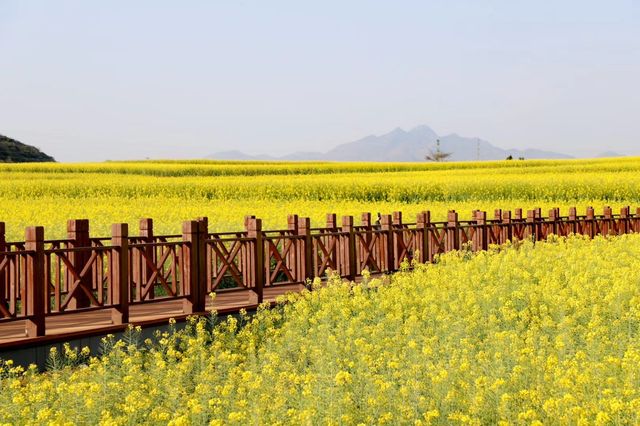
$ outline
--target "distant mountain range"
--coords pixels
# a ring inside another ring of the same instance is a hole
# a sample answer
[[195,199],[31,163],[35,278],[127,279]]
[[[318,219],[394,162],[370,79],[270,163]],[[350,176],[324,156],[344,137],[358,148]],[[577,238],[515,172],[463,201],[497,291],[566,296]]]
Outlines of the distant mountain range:
[[251,155],[238,151],[225,151],[212,154],[206,158],[225,160],[279,160],[360,161],[385,162],[418,162],[425,161],[425,154],[436,149],[436,141],[440,139],[440,150],[451,154],[446,161],[493,160],[502,160],[511,155],[514,159],[521,157],[528,159],[565,159],[574,157],[562,153],[532,149],[503,149],[495,146],[484,140],[477,138],[465,137],[454,134],[440,136],[425,124],[406,131],[398,127],[391,132],[379,136],[371,135],[356,141],[339,145],[326,152],[297,152],[279,157],[264,155]]
[[597,155],[596,158],[603,158],[618,157],[622,157],[626,155],[613,151],[606,151]]
[[54,158],[42,152],[37,148],[20,142],[0,134],[0,163],[25,162],[55,162]]

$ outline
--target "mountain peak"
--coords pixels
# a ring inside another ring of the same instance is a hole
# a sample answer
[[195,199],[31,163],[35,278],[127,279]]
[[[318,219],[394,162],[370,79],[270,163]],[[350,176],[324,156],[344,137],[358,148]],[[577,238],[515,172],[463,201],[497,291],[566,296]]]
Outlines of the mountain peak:
[[397,127],[385,135],[402,135],[407,133],[405,130],[400,127]]
[[605,158],[622,157],[625,155],[614,151],[605,151],[596,155],[596,158]]
[[418,125],[411,129],[411,132],[422,132],[424,131],[433,132],[432,128],[431,128],[427,125]]
[[438,137],[437,133],[427,125],[420,125],[415,127],[408,133],[418,136],[422,137],[426,139],[433,140],[437,139]]
[[[436,139],[440,139],[442,152],[452,153],[448,161],[493,160],[503,160],[510,155],[514,157],[537,158],[572,158],[564,154],[535,150],[506,150],[492,145],[488,142],[475,137],[471,138],[460,136],[455,132],[441,137],[427,125],[419,125],[408,132],[398,127],[387,133],[380,136],[368,136],[356,141],[339,145],[325,153],[319,153],[300,152],[273,159],[288,160],[347,161],[396,162],[423,162],[428,151],[435,148]],[[208,158],[230,159],[230,155],[235,156],[239,159],[261,159],[257,156],[250,156],[240,153],[231,153],[227,152],[212,155]]]

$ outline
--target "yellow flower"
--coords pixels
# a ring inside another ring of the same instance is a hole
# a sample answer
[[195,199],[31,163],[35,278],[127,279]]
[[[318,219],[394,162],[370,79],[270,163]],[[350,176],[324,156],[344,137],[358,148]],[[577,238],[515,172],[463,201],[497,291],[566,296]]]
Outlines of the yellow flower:
[[334,380],[337,385],[343,385],[348,384],[352,382],[352,377],[350,373],[346,371],[339,371],[336,375]]

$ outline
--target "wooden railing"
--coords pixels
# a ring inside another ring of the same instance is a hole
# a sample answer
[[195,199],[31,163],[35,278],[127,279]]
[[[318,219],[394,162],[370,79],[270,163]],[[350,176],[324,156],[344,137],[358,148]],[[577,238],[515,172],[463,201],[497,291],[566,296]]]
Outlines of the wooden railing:
[[[374,221],[370,213],[363,213],[357,226],[352,216],[344,216],[339,224],[335,214],[327,215],[326,227],[312,228],[309,218],[289,215],[286,230],[262,230],[262,220],[253,216],[246,217],[244,232],[209,233],[207,218],[184,222],[180,235],[154,235],[152,219],[140,220],[139,236],[129,236],[127,224],[113,224],[110,237],[90,238],[88,220],[69,220],[67,239],[46,241],[43,226],[27,227],[24,241],[5,241],[5,224],[0,221],[0,340],[3,327],[20,320],[24,325],[24,337],[37,338],[48,334],[47,319],[62,315],[70,316],[95,311],[110,312],[111,326],[130,323],[130,314],[136,306],[158,304],[162,316],[162,301],[182,304],[184,315],[207,312],[207,297],[211,293],[243,292],[250,295],[247,304],[233,309],[256,307],[272,289],[300,291],[309,280],[332,271],[347,279],[356,279],[366,271],[372,274],[389,273],[399,269],[403,261],[433,262],[437,255],[462,248],[474,251],[485,250],[491,245],[517,240],[542,240],[553,234],[563,236],[575,233],[590,236],[640,232],[640,207],[633,215],[627,206],[616,215],[607,206],[601,215],[596,215],[593,208],[588,208],[585,215],[578,215],[575,208],[570,208],[567,216],[561,216],[559,209],[553,209],[543,218],[540,209],[507,211],[496,210],[492,219],[484,211],[473,211],[471,220],[461,221],[455,211],[450,211],[445,222],[432,222],[428,211],[418,214],[415,222],[405,223],[401,212],[378,216]],[[167,312],[166,319],[176,314]]]

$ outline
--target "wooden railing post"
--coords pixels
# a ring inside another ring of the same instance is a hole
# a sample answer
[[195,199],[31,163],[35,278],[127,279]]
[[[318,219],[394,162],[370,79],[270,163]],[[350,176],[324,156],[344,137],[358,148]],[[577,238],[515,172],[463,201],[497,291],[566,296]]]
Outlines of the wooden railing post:
[[[70,248],[91,247],[89,231],[89,219],[76,219],[67,221],[67,230]],[[91,252],[87,251],[85,252],[68,253],[67,257],[77,273],[81,272],[91,256]],[[88,307],[90,306],[90,299],[84,292],[78,291],[68,305],[70,310]],[[93,267],[91,271],[86,273],[81,280],[82,285],[88,289],[92,288],[93,280]],[[75,281],[75,277],[72,271],[67,270],[66,275],[66,286]]]
[[494,212],[494,220],[498,222],[501,222],[502,220],[502,209],[495,209]]
[[[392,246],[393,250],[393,258],[395,262],[392,266],[393,269],[398,269],[401,262],[405,261],[401,256],[402,251],[401,246],[404,236],[402,216],[402,211],[393,211],[392,214],[391,241]],[[409,253],[407,253],[408,258]]]
[[575,207],[570,207],[569,210],[569,214],[568,216],[570,233],[576,234],[578,230],[577,215],[577,208]]
[[[374,224],[372,221],[372,216],[370,212],[362,212],[360,222],[361,229],[363,232],[360,236],[361,244],[355,243],[355,264],[360,265],[362,261],[363,251],[363,246],[368,248],[372,240],[376,236],[372,233]],[[353,273],[357,275],[362,272],[357,270]],[[356,268],[360,270],[360,267]]]
[[[255,282],[255,279],[253,275],[255,268],[254,261],[255,263],[255,257],[253,251],[253,244],[249,243],[250,244],[243,244],[241,248],[242,258],[242,279],[244,284],[249,287],[251,283]],[[257,218],[253,215],[246,215],[244,218],[244,225],[245,235],[248,236],[249,225],[252,219]]]
[[200,222],[194,220],[183,222],[182,232],[184,244],[182,247],[182,276],[183,282],[182,289],[185,296],[183,308],[185,313],[189,314],[201,312],[205,312],[206,298],[206,281],[203,280],[204,274],[202,272],[206,266],[203,257],[205,254],[203,248],[205,236],[202,235]]
[[[156,259],[154,246],[135,249],[132,254],[133,265],[128,265],[132,270],[133,275],[136,286],[136,300],[140,300],[142,292],[151,277],[153,272],[144,257],[145,256],[155,265]],[[154,242],[153,220],[150,218],[144,218],[139,220],[139,235],[144,243],[150,243]],[[147,293],[149,300],[155,297],[153,284]]]
[[371,213],[369,212],[363,212],[361,215],[361,226],[364,227],[370,228],[372,226],[371,217]]
[[640,207],[636,207],[636,212],[633,216],[631,220],[632,232],[636,233],[640,232]]
[[416,249],[420,252],[417,260],[421,263],[425,263],[429,261],[430,257],[429,257],[428,230],[430,219],[430,213],[427,211],[423,211],[417,215],[416,222],[417,233],[416,236]]
[[522,220],[523,218],[522,211],[523,213],[522,208],[516,208],[514,211],[514,219],[517,220]]
[[251,220],[256,218],[256,216],[254,215],[246,215],[244,218],[244,222],[245,230],[247,230],[250,222],[251,222]]
[[588,230],[587,234],[590,238],[594,238],[596,233],[595,212],[593,208],[594,207],[588,207],[586,212],[586,216],[587,230]]
[[26,228],[25,236],[25,250],[31,251],[26,258],[26,271],[24,291],[22,297],[25,304],[24,311],[27,317],[26,328],[26,333],[28,337],[45,336],[45,319],[46,305],[48,298],[45,280],[44,230],[43,226],[33,226]]
[[629,233],[631,228],[630,223],[630,206],[621,207],[619,220],[618,225],[618,235],[626,234]]
[[[251,243],[251,249],[249,255],[251,259],[250,263],[252,267],[251,272],[252,284],[257,297],[257,301],[259,304],[263,302],[264,298],[265,272],[266,273],[265,267],[264,236],[262,228],[262,220],[258,218],[252,217],[247,220],[247,237],[253,239]],[[250,283],[244,283],[249,287]]]
[[340,273],[345,277],[352,280],[354,279],[357,273],[356,266],[356,258],[355,235],[353,225],[353,216],[342,216],[342,232],[348,234],[341,237],[340,256]]
[[153,219],[149,218],[144,218],[139,220],[139,230],[140,236],[144,238],[146,242],[153,242],[154,233],[153,228]]
[[402,212],[400,211],[394,211],[392,214],[392,224],[396,226],[402,226]]
[[566,224],[563,224],[563,220],[560,207],[556,207],[556,216],[558,221],[557,228],[558,234],[560,231],[560,227],[564,225],[566,230]]
[[201,237],[200,246],[201,250],[200,261],[205,263],[199,268],[199,272],[201,275],[201,279],[204,283],[205,301],[205,309],[209,294],[209,290],[213,273],[213,267],[212,263],[213,261],[211,252],[208,247],[206,242],[209,238],[209,222],[207,216],[201,216],[196,219],[199,224],[199,229]]
[[204,299],[203,303],[206,311],[207,299],[209,296],[209,289],[212,275],[211,270],[211,257],[206,242],[209,238],[209,226],[208,217],[202,216],[197,218],[199,234],[199,268],[198,266],[199,281]]
[[330,213],[326,215],[326,228],[330,230],[335,230],[338,228],[337,223],[337,215],[334,213]]
[[459,228],[458,215],[455,210],[448,211],[447,222],[447,227],[445,245],[445,253],[453,250],[459,250],[460,247],[459,242]]
[[[292,247],[286,255],[286,266],[292,270],[294,275],[298,275],[301,271],[302,266],[301,262],[303,258],[302,254],[303,252],[303,242],[294,239],[292,242]],[[289,214],[287,217],[287,230],[290,231],[290,235],[295,236],[299,235],[298,229],[299,225],[299,216],[296,214]],[[300,279],[300,277],[296,277],[296,279]]]
[[504,211],[502,215],[502,220],[501,241],[504,245],[507,241],[512,241],[513,237],[512,211]]
[[[7,287],[7,281],[6,279],[8,275],[4,272],[0,272],[0,291],[6,300],[9,296],[9,290]],[[8,250],[6,243],[5,228],[5,223],[0,221],[0,253]],[[0,265],[4,259],[3,255],[0,254]]]
[[601,227],[603,236],[604,235],[609,235],[612,233],[613,223],[613,212],[611,207],[609,206],[605,206],[603,210],[603,215],[604,219]]
[[112,314],[112,322],[115,324],[124,324],[129,322],[129,304],[130,300],[129,289],[129,270],[128,225],[125,223],[112,224],[111,231],[111,244],[114,248],[111,251],[111,265],[110,269],[111,277],[111,300],[113,305]]
[[298,235],[303,237],[302,243],[299,252],[299,274],[298,279],[302,281],[314,278],[313,257],[313,251],[311,235],[311,227],[310,218],[306,217],[302,217],[298,219]]
[[[340,269],[339,260],[339,255],[340,247],[338,242],[341,238],[334,236],[328,236],[324,237],[320,237],[322,244],[326,247],[331,247],[333,238],[337,239],[335,249],[330,252],[331,264],[335,265],[336,269]],[[337,220],[337,215],[334,213],[330,213],[326,215],[326,232],[335,232],[339,230]],[[313,258],[314,255],[312,254],[313,264],[315,264],[319,261],[317,257]],[[314,275],[318,275],[319,271],[312,271]],[[314,249],[312,246],[312,253]]]
[[555,208],[553,208],[549,210],[549,212],[548,223],[546,227],[547,231],[547,235],[543,236],[546,238],[551,234],[557,235],[558,234],[558,230],[559,224],[558,225],[559,214],[559,210]]
[[535,210],[528,210],[527,213],[526,224],[527,222],[527,231],[526,236],[534,242],[538,240],[537,235],[538,237],[536,218],[536,214]]
[[196,219],[199,223],[203,224],[204,228],[206,228],[207,232],[206,238],[208,238],[208,224],[209,224],[207,216],[201,216]]
[[296,214],[289,214],[287,217],[287,229],[293,231],[297,230],[298,224],[298,220],[299,216]]
[[483,211],[477,211],[475,215],[476,225],[476,231],[474,234],[473,247],[473,251],[487,250],[488,246],[487,239],[487,234],[488,232],[486,220],[487,220],[487,213]]
[[382,240],[381,244],[382,250],[382,256],[380,268],[381,268],[381,272],[388,272],[393,270],[395,265],[395,260],[393,246],[393,238],[392,215],[385,214],[380,216],[380,230],[384,232],[378,235]]

